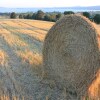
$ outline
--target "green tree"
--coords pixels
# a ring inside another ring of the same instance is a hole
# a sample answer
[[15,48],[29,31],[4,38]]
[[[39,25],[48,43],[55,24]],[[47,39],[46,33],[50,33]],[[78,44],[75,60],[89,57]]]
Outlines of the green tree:
[[72,14],[76,14],[72,11],[65,11],[64,14],[65,15]]
[[59,20],[61,18],[62,14],[60,13],[59,12],[56,16],[56,20]]
[[17,13],[13,12],[10,14],[10,18],[15,19],[16,18],[16,14]]
[[84,16],[90,19],[90,13],[88,12],[83,12],[83,16]]
[[36,19],[36,13],[33,13],[32,18],[32,19]]
[[19,19],[23,19],[23,15],[21,13],[19,16]]
[[56,22],[56,14],[52,14],[51,13],[50,18],[52,22]]
[[32,19],[32,15],[31,14],[27,14],[25,18],[28,19]]
[[96,14],[93,19],[95,23],[100,24],[100,14]]
[[44,17],[45,13],[43,11],[39,10],[36,15],[36,19],[38,20],[42,20]]
[[45,15],[44,18],[45,21],[51,21],[50,15]]

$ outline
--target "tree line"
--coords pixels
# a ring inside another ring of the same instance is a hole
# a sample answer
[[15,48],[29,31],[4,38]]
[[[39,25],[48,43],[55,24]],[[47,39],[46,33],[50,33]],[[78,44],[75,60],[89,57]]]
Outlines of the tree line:
[[[13,12],[10,14],[10,18],[14,19],[18,17],[20,19],[28,19],[41,20],[55,22],[61,18],[62,16],[70,14],[76,14],[72,11],[66,11],[63,13],[58,12],[54,12],[50,13],[51,12],[47,13],[43,12],[42,10],[38,10],[37,12],[33,13],[21,13],[17,15],[15,12]],[[96,22],[94,23],[100,24],[100,14],[91,15],[89,12],[82,12],[81,14],[86,17],[90,19],[90,20]]]

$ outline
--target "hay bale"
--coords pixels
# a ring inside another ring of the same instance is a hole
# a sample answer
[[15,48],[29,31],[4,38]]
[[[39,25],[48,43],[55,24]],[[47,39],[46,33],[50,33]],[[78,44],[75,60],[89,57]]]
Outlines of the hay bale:
[[80,99],[80,97],[84,96],[88,88],[95,76],[95,74],[100,67],[99,58],[99,51],[97,41],[96,31],[95,28],[89,20],[81,16],[77,15],[68,15],[58,21],[57,22],[49,31],[46,37],[44,42],[43,57],[44,74],[44,78],[51,79],[49,80],[54,80],[59,87],[66,87],[66,91],[68,92],[69,96],[75,99],[75,97]]

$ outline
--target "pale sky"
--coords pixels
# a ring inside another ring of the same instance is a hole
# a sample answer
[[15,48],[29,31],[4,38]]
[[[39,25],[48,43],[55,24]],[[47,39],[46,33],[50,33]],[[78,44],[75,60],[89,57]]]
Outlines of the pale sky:
[[62,7],[77,6],[91,6],[100,5],[100,0],[0,0],[0,7]]

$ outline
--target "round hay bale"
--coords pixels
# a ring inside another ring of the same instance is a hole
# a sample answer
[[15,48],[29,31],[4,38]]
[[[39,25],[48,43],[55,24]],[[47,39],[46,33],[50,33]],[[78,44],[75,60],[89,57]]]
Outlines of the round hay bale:
[[49,31],[46,37],[44,42],[43,55],[44,76],[44,78],[54,80],[59,87],[66,87],[66,90],[70,96],[79,98],[83,96],[86,92],[89,86],[93,80],[95,76],[95,74],[100,67],[99,52],[97,41],[96,30],[92,23],[86,18],[82,16],[76,15],[68,15],[62,18],[58,21],[56,23]]

